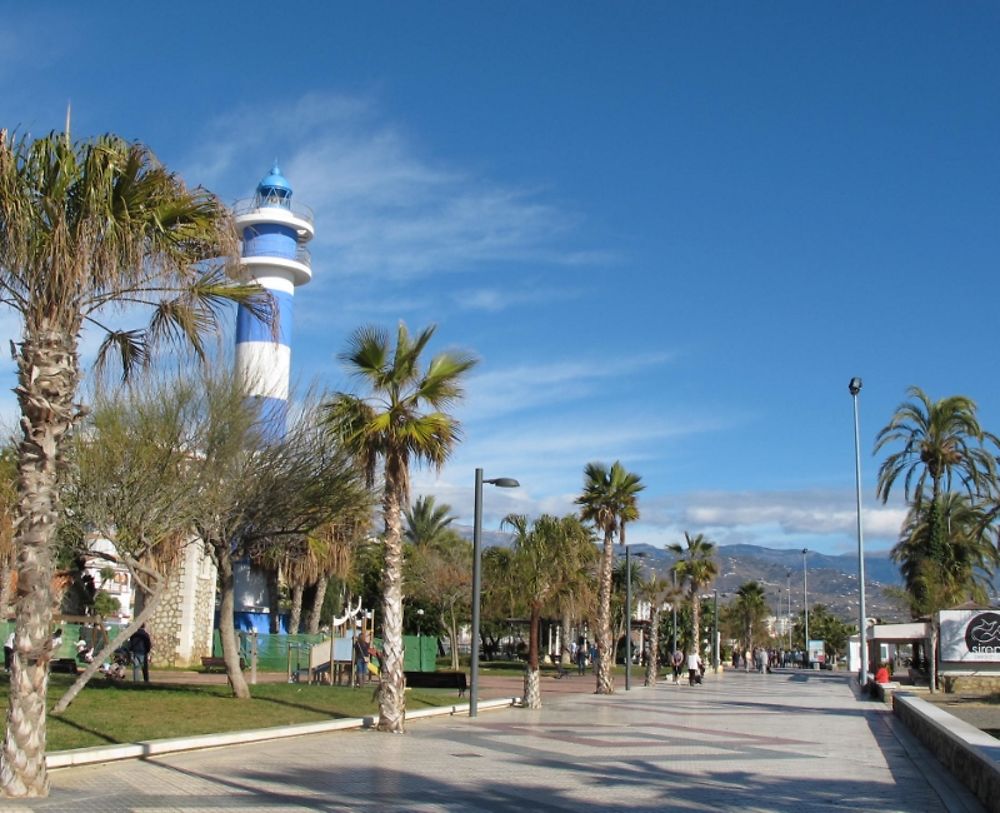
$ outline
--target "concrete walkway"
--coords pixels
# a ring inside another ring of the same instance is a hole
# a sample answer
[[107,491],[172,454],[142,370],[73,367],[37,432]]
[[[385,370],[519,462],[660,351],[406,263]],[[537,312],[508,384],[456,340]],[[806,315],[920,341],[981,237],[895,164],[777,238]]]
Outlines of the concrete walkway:
[[52,772],[51,798],[31,803],[0,803],[0,810],[105,811],[440,811],[682,811],[977,811],[982,809],[894,719],[883,705],[856,699],[845,677],[827,673],[792,673],[766,675],[731,673],[697,687],[662,685],[607,697],[584,694],[551,695],[540,713],[521,709],[483,712],[476,718],[438,718],[411,722],[404,737],[365,731],[341,732]]

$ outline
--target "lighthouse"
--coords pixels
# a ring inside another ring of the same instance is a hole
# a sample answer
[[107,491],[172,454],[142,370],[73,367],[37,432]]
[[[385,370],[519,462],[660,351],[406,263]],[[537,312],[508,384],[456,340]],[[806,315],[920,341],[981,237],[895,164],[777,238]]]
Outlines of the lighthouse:
[[305,245],[314,237],[313,214],[309,208],[292,202],[293,189],[275,162],[270,172],[261,179],[252,198],[236,203],[234,214],[242,244],[240,274],[242,281],[259,283],[273,297],[274,325],[263,322],[244,306],[238,308],[236,332],[236,371],[252,398],[258,399],[269,437],[283,436],[289,390],[294,293],[296,288],[309,282],[312,276],[310,255]]

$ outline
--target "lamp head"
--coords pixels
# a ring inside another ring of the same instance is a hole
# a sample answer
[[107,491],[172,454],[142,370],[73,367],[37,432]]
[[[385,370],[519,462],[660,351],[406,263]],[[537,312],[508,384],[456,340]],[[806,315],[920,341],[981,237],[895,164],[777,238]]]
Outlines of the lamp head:
[[862,379],[859,377],[852,377],[849,383],[849,389],[850,393],[854,396],[858,395],[862,388]]
[[497,478],[485,480],[482,482],[502,488],[516,488],[520,486],[520,482],[513,478],[501,477],[502,478]]

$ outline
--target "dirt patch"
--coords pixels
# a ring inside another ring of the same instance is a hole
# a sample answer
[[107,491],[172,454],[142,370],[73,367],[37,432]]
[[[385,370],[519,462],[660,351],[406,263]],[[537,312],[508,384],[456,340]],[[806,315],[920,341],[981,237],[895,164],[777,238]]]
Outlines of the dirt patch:
[[977,695],[943,694],[939,693],[934,695],[921,695],[924,699],[940,707],[954,716],[999,739],[1000,739],[1000,698],[996,695],[985,696]]

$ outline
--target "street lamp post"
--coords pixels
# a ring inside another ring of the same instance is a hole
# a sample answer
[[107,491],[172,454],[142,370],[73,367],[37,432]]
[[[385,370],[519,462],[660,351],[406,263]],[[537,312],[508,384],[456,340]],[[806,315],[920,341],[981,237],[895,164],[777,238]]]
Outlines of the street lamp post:
[[425,611],[421,608],[418,608],[416,613],[417,617],[418,636],[418,671],[423,671],[423,663],[422,640],[421,632],[422,628],[421,622]]
[[714,606],[713,629],[713,671],[717,674],[719,670],[720,662],[718,624],[718,601],[719,595],[717,587],[714,591]]
[[806,668],[810,668],[809,637],[809,615],[807,585],[807,559],[808,549],[802,549],[803,565],[803,585],[804,607],[804,646],[805,655],[804,659]]
[[860,442],[858,400],[858,395],[862,387],[862,379],[854,376],[849,383],[849,390],[852,396],[854,421],[855,441],[856,487],[858,556],[859,595],[860,603],[859,643],[860,647],[860,669],[859,682],[861,686],[866,685],[868,673],[868,655],[866,637],[866,613],[864,556],[862,516]]
[[792,634],[792,610],[790,584],[791,570],[787,570],[786,575],[787,600],[788,612],[788,644],[789,654],[790,656],[793,647]]
[[469,716],[476,717],[478,713],[478,681],[480,622],[481,573],[482,497],[482,487],[484,483],[504,488],[514,488],[520,485],[518,481],[510,478],[483,479],[483,470],[477,467],[475,474],[474,528],[473,539],[472,632],[470,674],[470,693]]
[[677,595],[676,591],[677,583],[677,575],[675,570],[671,570],[672,583],[673,589],[673,596],[671,604],[672,610],[672,642],[671,659],[673,655],[677,650]]
[[625,550],[626,586],[626,636],[625,659],[626,663],[625,680],[625,690],[630,691],[631,661],[631,626],[632,604],[631,581],[631,570],[630,547],[626,545]]

